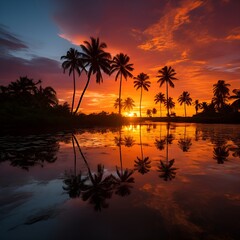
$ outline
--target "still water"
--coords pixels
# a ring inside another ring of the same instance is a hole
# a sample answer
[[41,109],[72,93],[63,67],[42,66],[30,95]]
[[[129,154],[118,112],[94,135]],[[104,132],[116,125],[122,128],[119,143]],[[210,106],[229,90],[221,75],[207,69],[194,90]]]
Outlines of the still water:
[[89,239],[119,240],[192,239],[240,239],[240,125],[169,124],[159,123],[160,124],[136,125],[124,126],[120,129],[103,129],[81,130],[74,132],[20,136],[0,136],[0,240],[31,239]]

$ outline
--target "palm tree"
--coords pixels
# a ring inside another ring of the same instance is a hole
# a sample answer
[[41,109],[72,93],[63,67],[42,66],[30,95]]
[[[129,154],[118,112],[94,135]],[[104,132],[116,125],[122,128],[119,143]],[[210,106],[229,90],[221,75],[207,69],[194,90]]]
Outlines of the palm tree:
[[129,97],[125,99],[123,103],[123,106],[124,110],[128,110],[130,112],[133,108],[135,106],[134,101],[132,98]]
[[218,111],[221,110],[226,103],[228,99],[229,95],[229,88],[227,88],[231,85],[224,82],[226,81],[222,80],[218,80],[218,82],[217,83],[213,85],[213,94],[214,92],[213,102],[215,105]]
[[61,60],[66,60],[62,63],[62,67],[65,74],[65,72],[68,68],[69,70],[69,77],[72,73],[73,77],[73,95],[72,102],[71,113],[73,112],[75,97],[76,88],[75,75],[75,70],[80,76],[81,72],[84,68],[81,58],[81,53],[76,50],[77,49],[71,48],[70,48],[65,56],[61,56]]
[[[165,67],[162,68],[162,69],[158,71],[159,75],[157,77],[159,78],[157,82],[160,83],[160,88],[165,82],[166,84],[166,99],[168,103],[168,85],[173,88],[174,88],[174,85],[173,80],[177,80],[178,79],[174,77],[176,74],[175,70],[170,66],[170,67],[165,66]],[[169,114],[169,109],[167,106],[167,116],[171,116]]]
[[[111,71],[110,74],[117,72],[115,79],[116,82],[119,76],[120,78],[119,96],[119,99],[121,99],[122,78],[122,75],[127,81],[127,77],[128,77],[132,78],[133,76],[131,72],[134,70],[133,65],[134,64],[129,63],[130,59],[128,55],[122,53],[118,54],[113,58],[113,59],[111,67]],[[119,101],[119,115],[121,115],[121,105]]]
[[156,94],[154,99],[155,103],[155,104],[160,103],[160,117],[162,117],[161,104],[165,102],[166,99],[165,98],[164,94],[160,92],[157,94]]
[[146,90],[147,91],[150,86],[151,82],[147,80],[149,79],[149,76],[148,75],[144,73],[141,73],[136,77],[133,78],[137,80],[134,81],[134,86],[136,89],[137,91],[140,87],[141,88],[140,101],[140,118],[141,116],[141,110],[142,94],[142,89]]
[[114,103],[114,107],[115,109],[119,108],[119,104],[121,108],[123,107],[122,98],[119,103],[119,98],[117,98]]
[[190,94],[186,91],[182,91],[184,92],[179,96],[178,101],[180,104],[181,106],[184,102],[184,106],[185,116],[186,118],[186,105],[191,105],[192,101],[192,98],[190,98]]
[[43,88],[41,85],[36,91],[36,95],[38,103],[44,106],[56,106],[58,104],[58,100],[56,95],[56,91],[51,87],[47,86],[49,87]]
[[194,104],[195,106],[196,113],[197,115],[198,111],[201,107],[201,102],[200,104],[199,100],[195,100]]
[[146,113],[148,117],[151,117],[152,113],[152,110],[151,109],[147,109]]
[[152,113],[154,116],[157,112],[157,109],[155,108],[152,109]]
[[231,105],[237,112],[239,108],[240,110],[240,89],[235,89],[232,91],[235,95],[230,96],[229,98],[232,99],[236,99]]
[[175,102],[174,102],[172,97],[169,97],[164,103],[165,106],[168,110],[168,116],[170,116],[169,113],[169,109],[173,109],[175,106]]
[[76,114],[79,108],[82,101],[82,99],[89,84],[91,77],[91,76],[95,74],[96,78],[96,82],[100,84],[103,80],[102,73],[103,72],[107,74],[110,74],[110,67],[111,57],[110,53],[106,52],[105,49],[107,47],[106,43],[102,42],[99,41],[99,38],[95,39],[96,38],[91,37],[91,42],[85,41],[83,42],[85,43],[80,45],[82,51],[81,56],[82,54],[82,60],[85,68],[88,69],[87,74],[88,79],[80,98],[76,109],[74,113]]
[[227,145],[222,145],[224,146],[216,146],[218,147],[214,148],[213,153],[213,159],[217,160],[218,165],[219,164],[223,164],[226,161],[228,156],[229,156],[229,150]]

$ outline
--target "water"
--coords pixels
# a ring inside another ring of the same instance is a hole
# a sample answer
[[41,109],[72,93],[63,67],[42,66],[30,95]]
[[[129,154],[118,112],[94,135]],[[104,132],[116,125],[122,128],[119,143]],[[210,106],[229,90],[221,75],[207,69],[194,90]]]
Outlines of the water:
[[74,133],[64,133],[21,136],[5,136],[0,138],[0,240],[25,239],[117,239],[146,240],[166,239],[240,239],[240,125],[168,124],[157,124],[124,126],[120,129],[108,129],[80,130]]

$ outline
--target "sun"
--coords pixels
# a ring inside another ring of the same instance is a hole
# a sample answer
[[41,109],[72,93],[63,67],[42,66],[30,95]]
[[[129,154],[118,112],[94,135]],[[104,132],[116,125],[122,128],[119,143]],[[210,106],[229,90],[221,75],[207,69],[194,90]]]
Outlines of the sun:
[[134,113],[132,112],[128,112],[127,115],[129,117],[133,117],[134,115]]

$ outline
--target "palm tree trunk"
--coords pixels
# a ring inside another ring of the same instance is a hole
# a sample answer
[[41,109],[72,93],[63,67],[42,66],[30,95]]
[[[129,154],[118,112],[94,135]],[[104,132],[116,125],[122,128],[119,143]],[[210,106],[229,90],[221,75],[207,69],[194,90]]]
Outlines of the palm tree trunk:
[[185,116],[186,118],[186,103],[184,103]]
[[142,87],[141,87],[140,100],[140,119],[142,117],[141,114],[141,109],[142,95]]
[[160,104],[160,117],[162,117],[161,105],[161,101]]
[[168,98],[168,82],[166,82],[166,90],[167,104],[167,117],[171,116],[169,114]]
[[84,155],[83,154],[77,139],[76,138],[72,133],[72,135],[76,143],[80,153],[85,163],[88,170],[89,176],[92,182],[94,182],[94,181],[90,168],[86,159]]
[[76,152],[75,148],[74,139],[72,135],[72,141],[74,156],[74,173],[76,177]]
[[141,131],[141,122],[140,125],[140,140],[141,154],[141,158],[143,161],[143,151],[142,144]]
[[76,87],[75,80],[75,70],[73,70],[73,89],[74,87],[73,93],[72,104],[71,111],[71,115],[73,112],[75,98]]
[[82,101],[82,99],[89,84],[91,75],[89,75],[88,78],[87,82],[83,91],[80,98],[76,109],[74,113],[75,114],[76,114],[79,108]]
[[119,94],[119,115],[121,115],[121,95],[122,81],[122,73],[120,73],[120,81]]
[[121,175],[123,175],[123,169],[122,158],[121,143],[122,142],[121,135],[121,129],[120,127],[119,134],[119,156],[120,154],[119,158],[120,156],[120,161]]

